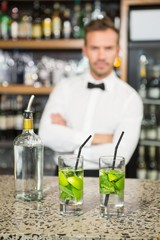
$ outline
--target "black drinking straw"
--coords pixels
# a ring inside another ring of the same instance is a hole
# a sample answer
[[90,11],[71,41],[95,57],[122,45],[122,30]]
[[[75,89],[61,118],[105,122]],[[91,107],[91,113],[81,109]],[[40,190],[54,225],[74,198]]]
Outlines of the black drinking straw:
[[115,148],[113,162],[112,169],[114,169],[115,165],[116,158],[117,154],[118,147],[122,138],[124,134],[124,131],[122,131],[122,132],[119,139]]
[[[124,132],[123,130],[118,141],[115,148],[113,162],[112,167],[112,171],[114,169],[116,160],[117,153],[118,147],[122,138],[124,134]],[[109,198],[109,194],[106,194],[105,198],[104,205],[107,206]]]
[[91,134],[80,147],[79,150],[77,157],[76,163],[75,166],[75,171],[77,169],[79,160],[81,153],[81,151],[84,146],[92,136]]

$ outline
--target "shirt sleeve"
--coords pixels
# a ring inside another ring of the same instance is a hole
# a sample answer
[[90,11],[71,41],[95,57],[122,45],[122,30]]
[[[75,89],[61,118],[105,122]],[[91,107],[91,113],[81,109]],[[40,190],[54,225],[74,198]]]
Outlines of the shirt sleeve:
[[[69,88],[69,83],[65,84],[66,79],[60,82],[53,90],[50,95],[47,103],[44,110],[41,118],[39,130],[39,134],[45,146],[46,146],[57,152],[72,152],[82,144],[88,137],[91,133],[89,132],[84,132],[75,130],[68,127],[56,124],[51,123],[51,113],[60,113],[65,119],[66,111],[67,99],[68,99],[70,92],[68,88]],[[86,144],[88,147],[91,143],[91,138]]]
[[92,145],[90,148],[86,147],[83,149],[83,153],[86,158],[90,161],[96,161],[98,165],[98,160],[100,156],[107,155],[114,155],[115,147],[117,143],[122,132],[124,130],[124,134],[118,147],[117,154],[117,155],[122,156],[125,158],[126,165],[129,161],[131,157],[134,152],[139,140],[140,132],[141,128],[141,124],[143,116],[143,105],[141,100],[139,96],[138,96],[134,94],[126,101],[126,104],[123,110],[123,113],[119,121],[119,123],[114,133],[113,141],[112,143],[97,145]]

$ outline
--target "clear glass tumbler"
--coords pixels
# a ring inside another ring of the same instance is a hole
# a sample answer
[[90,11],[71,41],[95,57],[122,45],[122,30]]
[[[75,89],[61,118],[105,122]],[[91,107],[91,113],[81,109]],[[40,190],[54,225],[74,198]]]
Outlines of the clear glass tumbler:
[[113,156],[103,156],[99,158],[99,181],[100,201],[100,215],[103,217],[109,218],[111,216],[120,217],[124,216],[124,194],[125,174],[125,161],[124,157],[117,156],[115,161],[115,165],[113,168]]
[[83,156],[78,157],[77,159],[77,155],[63,155],[58,157],[58,162],[59,170],[58,168],[59,189],[60,210],[60,215],[81,215],[83,212],[83,193],[84,177],[84,173],[83,164],[84,160]]

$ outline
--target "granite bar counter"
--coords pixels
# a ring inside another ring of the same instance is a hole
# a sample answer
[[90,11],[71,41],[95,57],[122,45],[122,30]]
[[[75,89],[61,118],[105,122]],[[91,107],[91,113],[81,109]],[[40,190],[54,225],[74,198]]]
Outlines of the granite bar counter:
[[57,177],[44,177],[44,199],[40,202],[31,202],[15,201],[13,196],[14,186],[14,177],[2,175],[0,178],[0,240],[4,239],[11,240],[11,239],[18,240],[49,240],[53,239],[76,240],[76,239],[83,240],[111,240],[109,239],[117,240],[138,239],[156,240],[160,240],[160,181],[130,179],[126,179],[125,198],[125,217],[122,219],[104,219],[99,216],[99,193],[98,178],[85,178],[84,201],[84,214],[80,216],[66,217],[59,215],[58,184]]

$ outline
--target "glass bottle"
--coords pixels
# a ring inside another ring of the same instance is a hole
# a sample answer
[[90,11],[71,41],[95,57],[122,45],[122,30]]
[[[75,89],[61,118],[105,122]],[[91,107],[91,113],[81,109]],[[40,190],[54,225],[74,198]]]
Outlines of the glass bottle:
[[83,38],[84,34],[84,22],[82,21],[84,21],[83,17],[84,19],[81,8],[80,3],[78,0],[75,1],[74,9],[74,13],[72,19],[72,25],[73,31],[72,29],[73,38]]
[[24,39],[28,39],[32,38],[32,16],[30,15],[24,14],[26,15],[22,15],[19,23],[19,38]]
[[90,22],[92,13],[92,5],[90,3],[86,3],[84,9],[84,16],[83,21],[84,25],[88,24]]
[[148,108],[148,115],[146,116],[147,126],[148,124],[147,129],[146,135],[147,139],[154,140],[158,139],[157,138],[157,121],[156,110],[156,106],[154,105],[149,105]]
[[147,169],[146,171],[145,155],[145,147],[143,146],[139,146],[139,155],[138,162],[137,173],[137,177],[140,179],[146,179],[146,173]]
[[156,65],[152,67],[149,81],[148,92],[148,97],[152,99],[159,99],[160,97],[160,70],[159,65]]
[[140,70],[139,68],[140,82],[139,93],[142,98],[146,98],[147,96],[147,77],[146,66],[148,62],[147,58],[145,54],[141,54],[139,61],[140,66],[139,64]]
[[32,26],[32,38],[35,39],[41,39],[42,37],[42,20],[40,12],[40,5],[38,0],[35,0],[34,3],[33,11]]
[[10,34],[12,39],[16,39],[18,38],[19,30],[19,9],[17,7],[13,7],[11,11],[11,19],[10,30]]
[[64,14],[62,28],[63,28],[62,30],[63,38],[71,38],[72,29],[70,15],[70,9],[66,8],[65,10],[64,8]]
[[42,26],[43,38],[48,39],[52,38],[51,37],[52,31],[52,25],[51,16],[51,12],[49,8],[45,8],[44,11],[44,17],[42,21]]
[[62,21],[60,15],[60,5],[58,2],[54,4],[53,9],[52,24],[52,32],[53,38],[57,39],[61,38],[62,25]]
[[6,0],[3,0],[1,3],[1,9],[0,24],[0,35],[2,39],[8,39],[10,34],[10,19],[9,15],[7,11],[8,11],[8,4]]
[[102,12],[101,7],[101,1],[99,0],[95,0],[94,3],[94,10],[92,12],[91,18],[94,19],[101,19],[106,15],[104,14],[106,13]]
[[34,133],[33,128],[33,117],[31,107],[33,101],[34,95],[32,95],[29,102],[26,110],[24,111],[23,128],[22,134],[16,137],[14,141],[14,167],[15,185],[14,198],[28,201],[37,200],[41,200],[43,197],[43,163],[44,147],[39,136]]
[[156,159],[156,147],[154,146],[150,146],[149,149],[149,158],[147,164],[147,179],[149,179],[156,180],[158,176],[157,166]]
[[160,138],[160,105],[157,105],[156,108],[157,124],[157,139],[159,142]]

